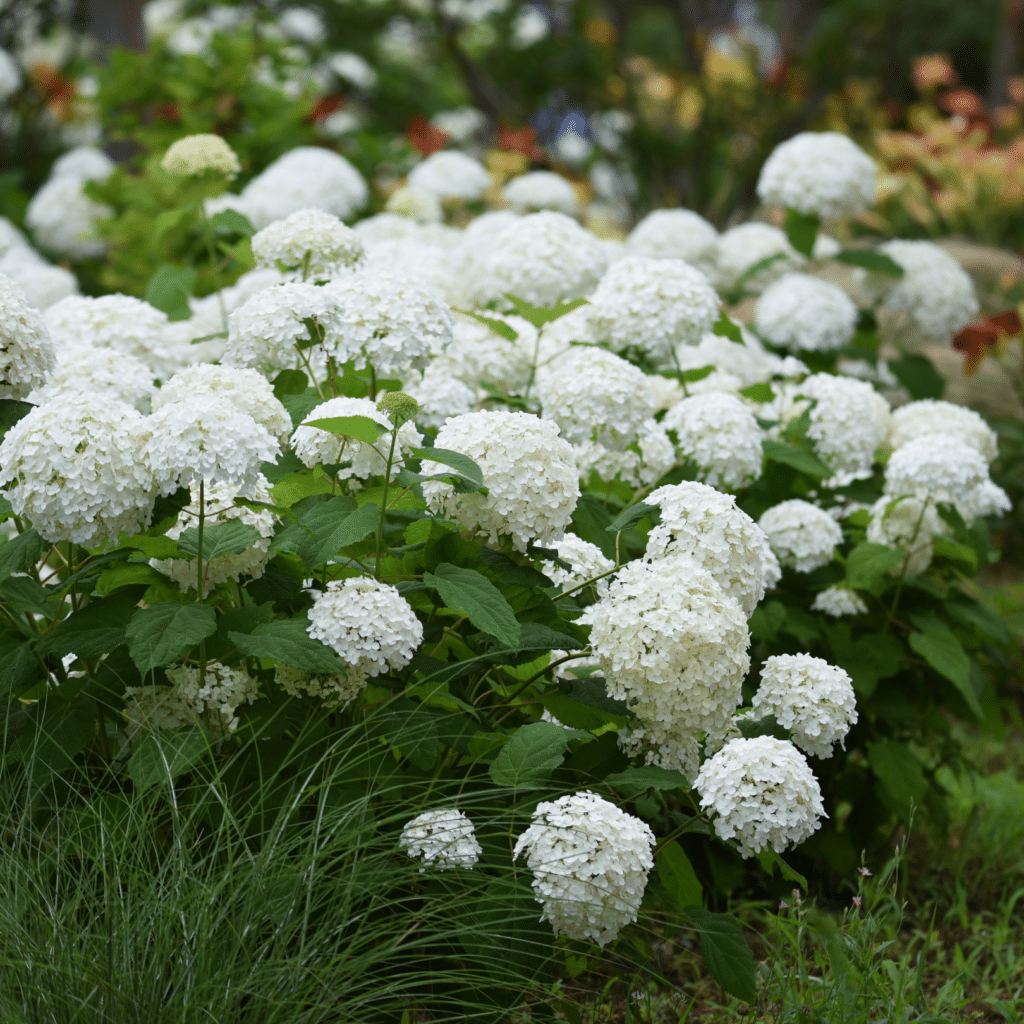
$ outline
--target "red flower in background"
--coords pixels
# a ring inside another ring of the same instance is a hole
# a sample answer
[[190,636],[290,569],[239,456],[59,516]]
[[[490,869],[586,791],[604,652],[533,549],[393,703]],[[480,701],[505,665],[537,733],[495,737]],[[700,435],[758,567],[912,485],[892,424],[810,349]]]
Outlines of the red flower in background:
[[410,144],[422,154],[428,156],[443,149],[449,141],[450,135],[430,124],[423,116],[415,116],[407,123],[406,136]]
[[328,117],[345,104],[345,98],[340,94],[336,93],[322,97],[316,102],[307,118],[308,122],[316,122]]
[[976,372],[988,351],[1002,339],[1020,334],[1022,329],[1021,317],[1016,310],[1008,310],[1002,313],[987,317],[983,320],[965,326],[953,339],[953,349],[964,353],[964,374],[969,377]]
[[529,126],[519,129],[515,129],[505,124],[499,124],[496,133],[496,143],[499,149],[525,154],[532,162],[538,163],[545,162],[547,158],[546,150],[540,146],[536,130]]

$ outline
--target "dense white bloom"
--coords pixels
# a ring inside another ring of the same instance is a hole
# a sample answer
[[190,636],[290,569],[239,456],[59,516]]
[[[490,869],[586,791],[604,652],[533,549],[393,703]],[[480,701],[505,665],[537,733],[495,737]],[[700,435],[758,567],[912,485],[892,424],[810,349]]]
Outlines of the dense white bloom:
[[[390,451],[393,426],[387,415],[378,409],[371,400],[362,398],[338,397],[318,404],[308,413],[293,435],[293,445],[296,455],[305,465],[312,467],[319,463],[333,466],[338,464],[337,478],[365,480],[373,476],[384,474],[387,466],[386,455]],[[319,419],[357,416],[369,418],[381,426],[382,432],[376,443],[372,445],[356,438],[343,436],[306,424]],[[399,427],[395,451],[395,461],[391,471],[392,478],[400,471],[402,457],[421,444],[424,439],[410,420]]]
[[570,217],[553,211],[543,211],[517,219],[508,225],[493,242],[482,262],[481,270],[487,280],[481,282],[484,300],[510,294],[534,306],[547,307],[590,295],[607,267],[607,256],[599,240]]
[[[615,565],[614,561],[606,556],[597,546],[580,538],[568,532],[564,537],[553,545],[560,559],[572,567],[569,571],[552,561],[544,560],[539,568],[557,586],[563,591],[571,590],[592,579],[614,569]],[[594,583],[593,588],[599,596],[607,592],[611,577],[606,577]]]
[[511,179],[503,188],[503,197],[517,213],[522,214],[546,209],[555,210],[570,216],[574,214],[577,206],[576,194],[571,184],[562,176],[549,171],[533,171]]
[[242,668],[233,668],[217,663],[211,663],[206,666],[205,678],[201,686],[199,668],[185,665],[171,667],[166,670],[167,679],[174,685],[178,699],[198,715],[204,716],[217,733],[230,733],[236,730],[238,723],[234,710],[243,703],[253,703],[258,697],[257,681]]
[[968,519],[991,516],[1009,512],[1012,508],[1012,502],[1006,492],[991,480],[985,480],[972,496],[972,501],[963,514]]
[[844,740],[851,726],[857,722],[856,698],[850,677],[844,670],[821,659],[804,654],[784,655],[768,657],[761,670],[761,683],[752,703],[756,720],[773,713],[782,728],[791,730],[792,742],[806,753],[821,758],[832,757],[834,743],[838,743],[845,749]]
[[834,586],[818,592],[810,608],[815,611],[821,611],[833,617],[839,617],[865,614],[868,610],[867,606],[861,598],[853,591],[844,587]]
[[[424,497],[431,510],[454,517],[468,530],[478,530],[493,540],[510,535],[516,548],[523,551],[531,540],[544,545],[559,538],[568,524],[580,494],[572,447],[560,436],[556,424],[519,412],[480,411],[449,419],[437,434],[435,446],[469,455],[480,466],[488,493],[457,494],[451,485],[441,481],[427,481],[422,484]],[[426,476],[445,472],[443,465],[425,459],[421,470]]]
[[469,413],[476,404],[477,394],[473,387],[451,374],[447,367],[430,364],[420,373],[416,373],[404,382],[402,389],[416,399],[420,407],[415,420],[423,426],[438,428],[450,417]]
[[707,393],[684,398],[669,409],[662,422],[665,429],[675,431],[680,452],[699,466],[705,482],[714,487],[737,488],[761,476],[763,456],[762,445],[763,433],[754,415],[743,401],[734,395],[721,393]]
[[191,175],[212,171],[231,177],[235,176],[241,168],[237,156],[223,138],[215,134],[195,134],[178,139],[168,149],[160,162],[163,169],[174,175]]
[[820,826],[820,817],[826,817],[818,783],[805,758],[792,743],[769,736],[733,739],[704,763],[693,784],[701,796],[701,808],[715,814],[715,833],[724,840],[735,839],[744,858],[749,858],[770,845],[778,854],[809,837]]
[[153,400],[153,412],[172,402],[186,403],[200,397],[209,396],[226,398],[241,412],[250,416],[283,444],[292,433],[292,420],[286,409],[276,397],[269,382],[255,370],[201,363],[197,363],[178,372],[160,388]]
[[487,259],[496,241],[507,228],[519,222],[520,218],[509,210],[487,211],[475,218],[467,225],[453,254],[453,264],[459,288],[458,306],[469,309],[485,304],[496,296],[492,295],[485,268]]
[[486,169],[480,162],[457,150],[442,150],[427,157],[412,169],[408,176],[408,183],[411,188],[432,192],[443,200],[479,200],[491,185],[491,179]]
[[410,606],[394,587],[368,577],[355,577],[329,583],[326,591],[318,594],[309,613],[308,635],[332,648],[346,664],[373,676],[405,667],[422,641],[423,631],[422,625]]
[[295,280],[327,278],[345,269],[356,266],[364,256],[364,246],[359,236],[333,215],[316,208],[298,210],[281,220],[272,223],[254,234],[251,240],[253,255],[257,265],[272,268],[282,267]]
[[609,448],[621,450],[635,441],[643,423],[655,413],[653,395],[645,374],[631,363],[603,349],[587,346],[571,348],[553,369],[540,375],[538,391],[544,418],[557,422],[562,436],[575,445],[595,441]]
[[0,259],[0,274],[6,275],[21,288],[29,305],[38,310],[44,310],[67,297],[78,293],[78,283],[74,274],[65,268],[49,264],[33,250],[23,246],[8,250]]
[[345,706],[357,697],[366,686],[369,676],[364,668],[349,667],[344,673],[325,675],[311,674],[279,664],[275,667],[275,683],[292,696],[308,695],[320,699],[325,710]]
[[172,493],[177,487],[204,479],[216,483],[232,481],[242,491],[255,487],[259,478],[260,465],[265,461],[275,461],[280,453],[280,444],[264,427],[238,408],[228,395],[210,394],[180,402],[169,402],[144,420],[145,428],[151,435],[143,448],[143,456],[151,465],[156,486],[164,493]]
[[107,243],[98,233],[97,222],[114,216],[113,209],[86,196],[83,190],[84,180],[71,176],[49,179],[34,195],[26,211],[25,222],[31,231],[37,244],[45,250],[77,260],[101,256],[106,251]]
[[868,526],[866,536],[868,541],[887,545],[892,548],[903,548],[907,553],[906,557],[892,572],[896,574],[917,575],[927,570],[934,555],[934,534],[948,532],[948,528],[939,514],[935,502],[908,496],[894,498],[887,495],[878,500],[870,509],[872,519]]
[[111,399],[133,407],[142,413],[149,412],[151,399],[156,391],[151,370],[137,359],[125,353],[83,345],[63,346],[58,352],[56,367],[46,376],[46,384],[34,392],[30,400],[42,404],[56,400],[73,393],[92,393],[96,401]]
[[629,256],[613,264],[602,278],[591,298],[590,322],[596,336],[608,342],[616,350],[639,348],[657,362],[669,362],[675,346],[680,343],[696,345],[717,319],[720,301],[712,285],[704,274],[680,260],[660,260],[637,256]]
[[13,250],[24,250],[30,253],[33,251],[27,237],[6,217],[0,216],[0,257]]
[[737,506],[734,497],[697,482],[684,482],[658,488],[646,499],[646,503],[659,506],[661,522],[650,531],[645,559],[656,563],[662,559],[684,556],[710,573],[726,594],[737,602],[749,616],[768,590],[777,583],[781,575],[778,563],[761,528]]
[[411,820],[403,827],[400,840],[401,847],[406,850],[410,858],[421,860],[443,870],[459,867],[470,869],[478,862],[482,849],[476,838],[474,826],[464,812],[451,808],[424,812]]
[[314,8],[306,7],[288,7],[281,12],[277,19],[277,26],[288,36],[296,41],[315,46],[321,44],[326,39],[326,30],[321,13]]
[[65,153],[55,161],[50,171],[50,178],[70,177],[82,181],[98,181],[105,180],[117,166],[106,153],[94,146],[78,146]]
[[512,859],[525,852],[527,863],[534,876],[532,886],[545,918],[557,934],[581,941],[591,940],[603,947],[615,939],[622,928],[636,919],[653,862],[654,835],[647,824],[587,790],[536,805],[531,824],[517,839]]
[[778,257],[759,270],[744,283],[752,290],[761,289],[790,271],[798,269],[805,263],[804,257],[794,249],[781,229],[763,223],[751,222],[731,228],[720,235],[716,243],[714,281],[720,287],[727,288],[735,286],[739,279],[756,265],[771,257]]
[[487,117],[479,110],[469,105],[448,110],[440,111],[430,118],[430,123],[436,128],[444,132],[459,144],[464,143],[468,141],[487,127]]
[[53,342],[45,322],[38,312],[29,305],[23,291],[6,275],[0,273],[0,399],[25,399],[33,389],[43,386],[47,375],[55,367],[55,354]]
[[406,186],[398,189],[389,196],[384,210],[388,214],[395,214],[421,224],[439,223],[443,218],[443,205],[435,193]]
[[21,73],[17,63],[8,51],[0,48],[0,103],[4,102],[21,87],[22,81]]
[[330,55],[325,60],[325,64],[337,76],[364,91],[372,90],[375,86],[378,78],[377,73],[371,65],[362,57],[358,54],[346,51],[341,51]]
[[141,451],[147,436],[147,423],[136,409],[87,393],[63,396],[61,400],[37,407],[8,430],[0,447],[0,485],[7,486],[7,496],[17,516],[26,516],[48,542],[66,540],[96,548],[108,546],[122,531],[130,536],[149,525],[154,499],[153,475]]
[[640,723],[624,741],[628,748],[639,749],[643,741],[649,745],[647,760],[692,774],[696,769],[696,735],[705,731],[714,738],[723,735],[740,700],[742,683],[749,666],[749,635],[744,610],[717,583],[710,572],[681,555],[628,563],[613,579],[606,595],[591,607],[591,645],[605,672],[608,696],[626,700]]
[[694,211],[683,209],[663,209],[653,211],[640,221],[626,239],[627,250],[632,254],[659,259],[674,258],[683,260],[703,270],[712,265],[718,233],[714,226]]
[[990,463],[998,456],[998,440],[996,434],[978,413],[965,407],[934,399],[926,399],[909,403],[893,412],[888,444],[890,448],[897,449],[908,442],[925,434],[946,433],[955,435],[967,444],[973,447]]
[[645,486],[655,483],[676,464],[675,447],[664,428],[654,418],[648,418],[641,426],[635,443],[624,450],[609,447],[596,441],[588,441],[574,445],[574,454],[581,479],[587,479],[593,471],[603,480],[610,481],[617,479],[634,487]]
[[757,187],[758,196],[767,203],[826,218],[854,215],[867,209],[874,203],[876,170],[875,161],[847,136],[837,132],[802,132],[775,147],[762,168]]
[[424,366],[429,356],[436,354],[451,342],[455,322],[450,308],[435,292],[416,281],[383,272],[362,272],[341,276],[323,288],[337,308],[337,331],[331,351],[339,365],[354,359],[357,370],[369,364],[381,378]]
[[[261,538],[242,552],[223,554],[203,562],[204,586],[202,597],[206,597],[219,584],[229,579],[238,581],[242,576],[260,578],[270,557],[269,548],[278,518],[270,509],[254,509],[234,505],[235,497],[244,497],[268,504],[273,504],[268,481],[260,473],[254,486],[240,494],[235,484],[208,482],[204,488],[204,523],[206,528],[237,520],[257,530]],[[150,560],[152,566],[174,580],[183,592],[197,589],[197,559],[178,559]],[[191,501],[179,513],[177,521],[165,534],[169,538],[176,541],[183,531],[199,527],[199,487],[194,483],[190,487]]]
[[486,313],[487,319],[507,324],[517,334],[514,340],[507,339],[490,326],[474,319],[456,315],[453,340],[444,353],[431,364],[431,368],[441,369],[474,388],[482,384],[493,384],[508,394],[523,394],[530,383],[541,355],[537,329],[523,318],[513,315]]
[[883,286],[886,290],[878,311],[882,326],[891,332],[906,333],[917,339],[947,345],[954,335],[978,313],[979,305],[971,278],[953,258],[933,242],[894,240],[880,246],[879,251],[891,258],[905,270],[903,276],[895,281],[888,277]]
[[296,340],[307,339],[309,335],[305,320],[313,320],[326,340],[333,340],[337,327],[339,311],[325,288],[304,283],[292,282],[263,289],[248,299],[230,314],[228,322],[228,340],[223,362],[230,366],[257,368],[269,374],[277,369],[293,367],[301,363],[295,344]]
[[838,523],[825,511],[803,500],[791,499],[769,508],[759,519],[759,525],[767,536],[773,550],[783,564],[793,566],[798,572],[807,573],[827,564],[833,559],[836,546],[842,543],[842,530]]
[[802,273],[789,273],[766,288],[756,303],[755,325],[762,336],[775,345],[796,350],[829,351],[841,348],[849,342],[855,331],[858,313],[854,302],[836,285]]
[[367,274],[393,274],[397,277],[414,280],[431,289],[448,302],[457,305],[455,299],[459,292],[461,283],[456,279],[454,255],[449,250],[434,242],[428,241],[422,231],[405,238],[382,242],[368,248],[366,262],[362,269]]

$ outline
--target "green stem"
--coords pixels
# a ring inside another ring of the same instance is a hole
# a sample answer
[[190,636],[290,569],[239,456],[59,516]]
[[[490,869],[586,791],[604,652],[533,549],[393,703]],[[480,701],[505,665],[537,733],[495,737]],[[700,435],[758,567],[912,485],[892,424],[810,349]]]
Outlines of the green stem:
[[922,526],[929,499],[926,499],[922,504],[922,510],[908,545],[907,554],[903,561],[892,604],[888,612],[886,626],[886,631],[892,625],[902,591],[910,559],[911,549],[916,540]]
[[369,397],[372,401],[376,401],[377,393],[377,380],[375,370],[371,363],[369,367],[370,373]]
[[[199,207],[203,223],[203,233],[211,268],[211,272],[215,273],[217,269],[217,262],[213,241],[213,230],[205,209],[205,204],[201,202]],[[222,324],[222,328],[226,335],[228,329],[228,319],[222,293],[220,289],[215,288]],[[216,285],[216,281],[212,282]]]
[[[198,542],[197,561],[197,604],[203,600],[205,577],[203,562],[205,515],[205,479],[201,478],[199,488]],[[199,688],[202,689],[205,683],[206,666],[207,662],[205,640],[200,643],[199,658]]]
[[377,533],[376,544],[375,576],[379,579],[384,547],[384,528],[391,469],[394,461],[394,455],[400,423],[397,416],[393,421],[391,442],[384,477],[384,481],[380,515]]

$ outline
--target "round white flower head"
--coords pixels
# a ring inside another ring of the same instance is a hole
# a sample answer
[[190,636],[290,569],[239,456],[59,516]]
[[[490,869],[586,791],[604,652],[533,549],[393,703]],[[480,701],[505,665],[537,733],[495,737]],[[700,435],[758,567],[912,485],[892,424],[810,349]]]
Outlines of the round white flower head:
[[607,266],[607,256],[599,240],[569,216],[552,211],[545,211],[519,218],[507,226],[494,241],[482,262],[482,299],[502,299],[504,295],[510,294],[534,306],[547,307],[589,295],[597,285]]
[[509,227],[519,222],[520,218],[509,210],[487,211],[471,221],[462,233],[460,241],[453,254],[455,272],[459,286],[459,298],[456,304],[463,308],[472,308],[486,303],[497,296],[490,294],[485,268],[487,258],[499,236]]
[[509,394],[522,394],[529,384],[539,352],[538,335],[536,328],[521,317],[488,312],[488,318],[504,323],[511,327],[517,336],[513,341],[503,337],[488,325],[456,314],[452,342],[442,354],[430,366],[446,372],[474,388],[485,383],[495,385]]
[[78,293],[78,282],[74,274],[62,267],[48,264],[32,250],[20,248],[9,250],[0,260],[0,272],[8,277],[21,288],[29,305],[37,310],[44,310],[62,299]]
[[908,442],[925,434],[944,433],[953,434],[975,449],[990,463],[998,456],[998,440],[996,434],[978,413],[965,407],[934,399],[926,399],[912,402],[893,411],[888,444],[890,448],[897,449]]
[[436,292],[414,280],[382,272],[359,272],[338,278],[323,287],[337,308],[337,331],[332,353],[339,365],[354,359],[356,369],[371,365],[379,377],[384,377],[423,366],[431,355],[436,354],[451,342],[454,325],[451,309]]
[[767,224],[751,222],[731,228],[720,235],[716,243],[714,280],[719,287],[728,288],[734,286],[742,276],[758,264],[770,257],[776,257],[745,282],[752,289],[762,289],[788,272],[799,269],[805,262],[805,258],[793,248],[782,230]]
[[211,171],[233,178],[241,169],[238,157],[222,137],[214,134],[197,134],[184,137],[175,141],[165,153],[161,161],[161,168],[172,174],[182,176],[193,175]]
[[889,332],[913,335],[915,339],[948,345],[955,334],[977,314],[979,305],[972,280],[956,260],[932,242],[895,240],[880,245],[879,251],[891,258],[904,269],[904,275],[893,283],[891,278],[886,279],[887,289],[878,312],[883,327]]
[[[564,591],[571,590],[596,577],[604,574],[615,568],[615,562],[606,556],[596,545],[586,541],[568,532],[563,538],[553,545],[560,559],[572,567],[568,570],[551,561],[544,560],[540,566],[541,571],[549,577],[553,583]],[[599,596],[607,592],[611,579],[607,576],[595,583],[591,589]]]
[[326,710],[345,706],[358,697],[366,685],[369,677],[365,670],[349,666],[344,673],[330,674],[312,674],[278,664],[275,668],[275,683],[292,696],[310,696],[319,699]]
[[95,548],[106,547],[122,533],[131,535],[149,526],[155,494],[153,476],[141,452],[147,436],[147,423],[135,409],[88,393],[67,395],[59,401],[36,407],[7,431],[0,448],[0,484],[7,487],[7,496],[16,515],[27,517],[45,539],[52,542],[65,540]]
[[696,769],[696,735],[703,732],[718,738],[726,732],[733,712],[740,702],[742,682],[749,667],[749,636],[745,613],[738,603],[724,592],[709,572],[680,555],[649,562],[630,562],[614,577],[606,595],[590,608],[592,648],[605,672],[608,695],[628,702],[642,728],[633,730],[626,746],[634,753],[643,739],[648,744],[647,759],[670,769],[680,769],[692,776]]
[[190,666],[174,666],[166,670],[167,679],[174,685],[178,700],[194,711],[196,715],[203,716],[217,733],[228,734],[237,730],[238,720],[235,714],[237,707],[244,703],[253,703],[258,697],[257,681],[242,668],[232,668],[216,663],[209,663],[206,668],[205,679],[201,687],[198,668]]
[[626,239],[627,250],[632,254],[657,259],[673,258],[681,259],[702,269],[712,263],[718,233],[712,224],[695,212],[685,209],[664,209],[653,211],[638,223]]
[[151,465],[156,486],[165,494],[172,493],[179,486],[205,480],[215,483],[233,482],[241,492],[257,486],[261,464],[266,461],[275,461],[280,453],[280,444],[264,427],[244,412],[226,395],[209,394],[180,402],[169,402],[144,420],[145,428],[151,435],[143,448],[142,455]]
[[792,742],[807,754],[822,758],[832,757],[834,743],[838,743],[845,749],[844,740],[851,726],[857,722],[856,698],[850,677],[845,671],[821,659],[804,654],[771,656],[765,662],[761,671],[761,683],[752,703],[755,718],[759,719],[773,713],[782,728],[791,730]]
[[359,236],[338,218],[319,209],[313,208],[294,212],[282,220],[276,221],[254,234],[251,240],[253,255],[257,266],[282,269],[291,279],[300,280],[328,278],[345,269],[355,267],[364,257],[364,246]]
[[28,253],[33,252],[27,237],[6,217],[0,216],[0,256],[4,256],[13,251],[24,251]]
[[368,198],[368,188],[364,179],[348,160],[333,151],[316,146],[301,146],[290,151],[275,161],[248,184],[239,198],[241,207],[255,228],[260,229],[297,211],[315,207],[344,220],[365,204]]
[[793,350],[829,351],[841,348],[849,342],[856,330],[857,308],[851,299],[836,285],[802,273],[789,273],[766,288],[757,301],[755,313],[755,325],[760,334],[773,344]]
[[94,146],[83,146],[72,148],[56,160],[50,171],[50,178],[70,177],[83,181],[104,181],[114,170],[116,165],[106,153]]
[[413,168],[408,177],[408,184],[411,188],[431,192],[443,200],[463,200],[472,201],[480,199],[491,185],[491,179],[485,167],[478,161],[462,152],[454,150],[442,150],[429,156]]
[[750,858],[770,845],[778,854],[809,837],[817,830],[825,814],[819,785],[805,758],[792,743],[769,736],[733,739],[704,763],[693,784],[701,796],[701,808],[715,814],[715,833],[724,840],[735,839],[744,858]]
[[55,354],[53,342],[43,318],[28,303],[23,291],[6,275],[0,274],[0,399],[24,400],[33,389],[41,387],[45,382],[47,374],[55,368]]
[[[716,367],[717,372],[735,378],[739,389],[777,377],[789,378],[806,376],[810,371],[801,361],[791,356],[781,358],[767,351],[753,332],[741,326],[742,344],[738,344],[725,337],[709,333],[705,334],[697,346],[676,346],[676,360],[681,370],[698,369],[708,365]],[[701,386],[717,375],[713,374],[706,379],[687,385],[690,393],[700,393]]]
[[819,592],[815,597],[810,608],[814,611],[820,611],[833,617],[853,616],[868,613],[868,608],[864,601],[852,590],[839,586],[833,586]]
[[0,49],[0,102],[4,102],[21,87],[22,81],[21,73],[16,61],[6,49]]
[[622,928],[636,920],[653,862],[654,835],[647,824],[591,792],[587,791],[539,803],[532,816],[532,823],[517,839],[512,859],[525,852],[527,864],[534,876],[532,883],[536,900],[543,905],[543,918],[551,924],[556,934],[582,941],[592,941],[603,947],[614,940]]
[[835,548],[843,539],[841,527],[827,512],[803,500],[791,499],[769,508],[759,519],[759,525],[767,536],[773,550],[783,564],[793,566],[797,572],[808,573],[828,563],[834,558]]
[[129,405],[144,413],[149,411],[151,400],[156,391],[153,382],[153,372],[137,359],[125,353],[82,345],[63,346],[59,351],[55,369],[47,375],[46,384],[33,393],[31,400],[43,404],[74,393],[92,393],[97,400],[102,396]]
[[469,413],[476,404],[477,396],[475,389],[451,374],[446,366],[431,363],[420,373],[416,373],[404,382],[402,389],[416,399],[420,407],[415,420],[422,426],[439,428],[451,417]]
[[[325,465],[338,465],[337,478],[365,480],[373,476],[383,476],[387,468],[386,455],[390,451],[393,426],[389,418],[371,400],[362,398],[338,397],[321,403],[313,408],[295,431],[292,440],[295,453],[304,464],[311,468],[318,463]],[[351,416],[367,417],[380,425],[383,430],[376,443],[372,445],[356,438],[339,435],[307,424],[315,420]],[[423,438],[411,420],[399,426],[395,452],[395,460],[391,472],[392,478],[400,471],[402,458],[422,443]]]
[[989,480],[988,464],[977,449],[959,437],[948,433],[934,433],[920,435],[904,444],[893,453],[886,466],[884,491],[890,497],[912,496],[932,504],[947,503],[954,505],[964,518],[972,518],[978,489]]
[[590,324],[598,339],[608,341],[614,350],[638,348],[659,363],[669,362],[676,344],[697,345],[718,317],[720,300],[710,282],[704,274],[680,260],[659,260],[629,255],[612,265],[602,278],[591,299]]
[[762,445],[763,433],[754,415],[743,401],[735,395],[722,393],[707,393],[684,398],[670,408],[662,422],[664,429],[676,432],[679,451],[699,467],[704,481],[713,487],[738,488],[761,476],[763,457]]
[[781,389],[776,406],[778,415],[774,417],[786,423],[799,416],[810,406],[810,425],[806,434],[814,443],[817,454],[835,473],[826,483],[830,486],[843,486],[855,480],[869,477],[873,471],[876,451],[888,433],[891,414],[887,402],[868,382],[819,372],[798,384],[790,384]]
[[84,194],[84,180],[70,176],[49,179],[34,195],[26,211],[25,223],[32,232],[37,245],[50,252],[76,260],[101,256],[106,252],[107,242],[98,234],[97,223],[114,215],[114,210],[108,205],[99,203]]
[[676,464],[675,447],[663,427],[655,419],[649,418],[641,426],[635,444],[623,450],[606,446],[597,441],[587,441],[574,445],[574,455],[581,481],[588,479],[593,471],[603,480],[610,481],[617,479],[634,487],[647,486],[655,483]]
[[[241,495],[234,484],[207,482],[204,488],[204,519],[207,527],[236,520],[257,530],[261,538],[240,553],[227,553],[203,562],[204,584],[202,597],[206,597],[218,585],[229,579],[238,581],[241,577],[260,578],[270,557],[269,548],[278,518],[270,509],[254,509],[234,505],[235,497],[245,497],[269,504],[273,503],[268,481],[260,473],[254,486]],[[152,567],[175,580],[182,592],[197,589],[197,559],[177,559],[151,560]],[[194,483],[190,488],[191,500],[179,513],[177,521],[165,535],[176,541],[183,531],[199,526],[199,487]]]
[[97,348],[107,348],[128,354],[150,368],[155,377],[166,379],[177,369],[177,360],[166,342],[167,315],[145,301],[123,294],[113,294],[95,298],[75,295],[67,297],[46,310],[44,317],[53,339],[59,346],[90,345]]
[[269,374],[278,369],[295,367],[301,364],[295,340],[308,338],[307,319],[313,320],[328,342],[333,341],[337,326],[339,312],[336,305],[324,288],[305,283],[293,282],[267,288],[252,296],[230,314],[228,320],[228,339],[223,361],[228,366],[257,368]]
[[575,213],[577,204],[575,191],[570,183],[562,176],[549,171],[533,171],[511,179],[503,188],[503,197],[517,213],[522,214],[548,209],[557,211],[571,216]]
[[645,375],[639,368],[606,350],[589,346],[577,346],[558,361],[554,369],[541,375],[538,390],[544,417],[557,423],[562,436],[575,445],[595,441],[611,449],[621,450],[635,441],[643,424],[655,411],[653,395]]
[[355,577],[329,583],[326,591],[317,595],[309,614],[308,635],[333,649],[345,663],[373,677],[391,670],[398,670],[408,664],[422,640],[423,626],[408,603],[395,588],[368,577]]
[[[560,436],[556,424],[521,412],[480,411],[449,419],[437,434],[435,446],[469,455],[480,466],[488,493],[457,494],[450,483],[427,480],[421,485],[429,509],[456,518],[467,530],[478,530],[493,540],[510,535],[517,550],[524,551],[531,540],[543,545],[558,539],[566,528],[579,499],[580,491],[572,447]],[[445,473],[444,465],[425,459],[421,471],[425,475]]]
[[482,849],[476,838],[474,826],[464,812],[451,808],[424,812],[408,822],[402,829],[400,844],[412,859],[417,859],[442,870],[462,867],[470,869],[478,862]]
[[443,217],[443,208],[440,200],[435,193],[421,189],[417,189],[406,186],[398,189],[390,195],[385,205],[385,212],[423,224],[440,222]]
[[289,37],[299,42],[315,46],[323,43],[326,37],[326,30],[321,13],[314,8],[306,7],[291,7],[282,11],[277,21],[278,28]]
[[160,388],[153,400],[154,413],[171,402],[187,403],[197,398],[206,396],[226,398],[241,412],[250,416],[283,444],[287,441],[293,430],[291,418],[284,406],[276,397],[271,386],[264,376],[254,370],[198,362],[178,372]]
[[907,553],[906,558],[891,571],[893,575],[917,575],[926,571],[934,556],[934,534],[949,532],[939,513],[934,501],[926,503],[918,498],[908,496],[894,498],[885,495],[870,508],[872,518],[867,529],[866,539],[873,543],[885,544],[891,548],[903,548]]
[[462,284],[456,277],[452,253],[440,245],[426,241],[419,234],[408,238],[379,243],[368,249],[367,260],[361,271],[368,274],[393,274],[397,277],[414,280],[431,289],[444,299],[453,304]]
[[358,234],[368,251],[383,242],[398,241],[416,236],[418,232],[418,225],[406,215],[400,215],[390,212],[383,212],[356,222],[352,229]]
[[727,595],[735,600],[749,617],[766,592],[777,583],[781,575],[778,563],[761,528],[737,506],[734,497],[697,482],[684,482],[658,488],[646,499],[646,503],[659,506],[661,522],[649,534],[645,560],[654,561],[682,555],[708,571]]
[[835,218],[860,213],[872,206],[875,199],[876,166],[874,160],[847,136],[837,132],[802,132],[775,147],[762,168],[757,187],[757,194],[767,204],[783,206],[805,214],[816,214],[823,218]]

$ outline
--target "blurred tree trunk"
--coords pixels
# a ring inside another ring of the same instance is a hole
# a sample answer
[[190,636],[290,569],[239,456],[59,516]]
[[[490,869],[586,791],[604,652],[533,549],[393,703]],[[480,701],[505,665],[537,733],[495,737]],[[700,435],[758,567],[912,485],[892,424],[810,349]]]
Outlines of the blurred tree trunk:
[[138,51],[145,49],[146,42],[142,13],[144,0],[85,0],[86,31],[100,43],[101,53],[115,47],[120,47]]
[[1000,20],[994,41],[989,71],[988,103],[991,108],[1002,105],[1008,102],[1007,83],[1009,78],[1018,68],[1020,52],[1021,33],[1024,28],[1024,0],[1002,0]]

